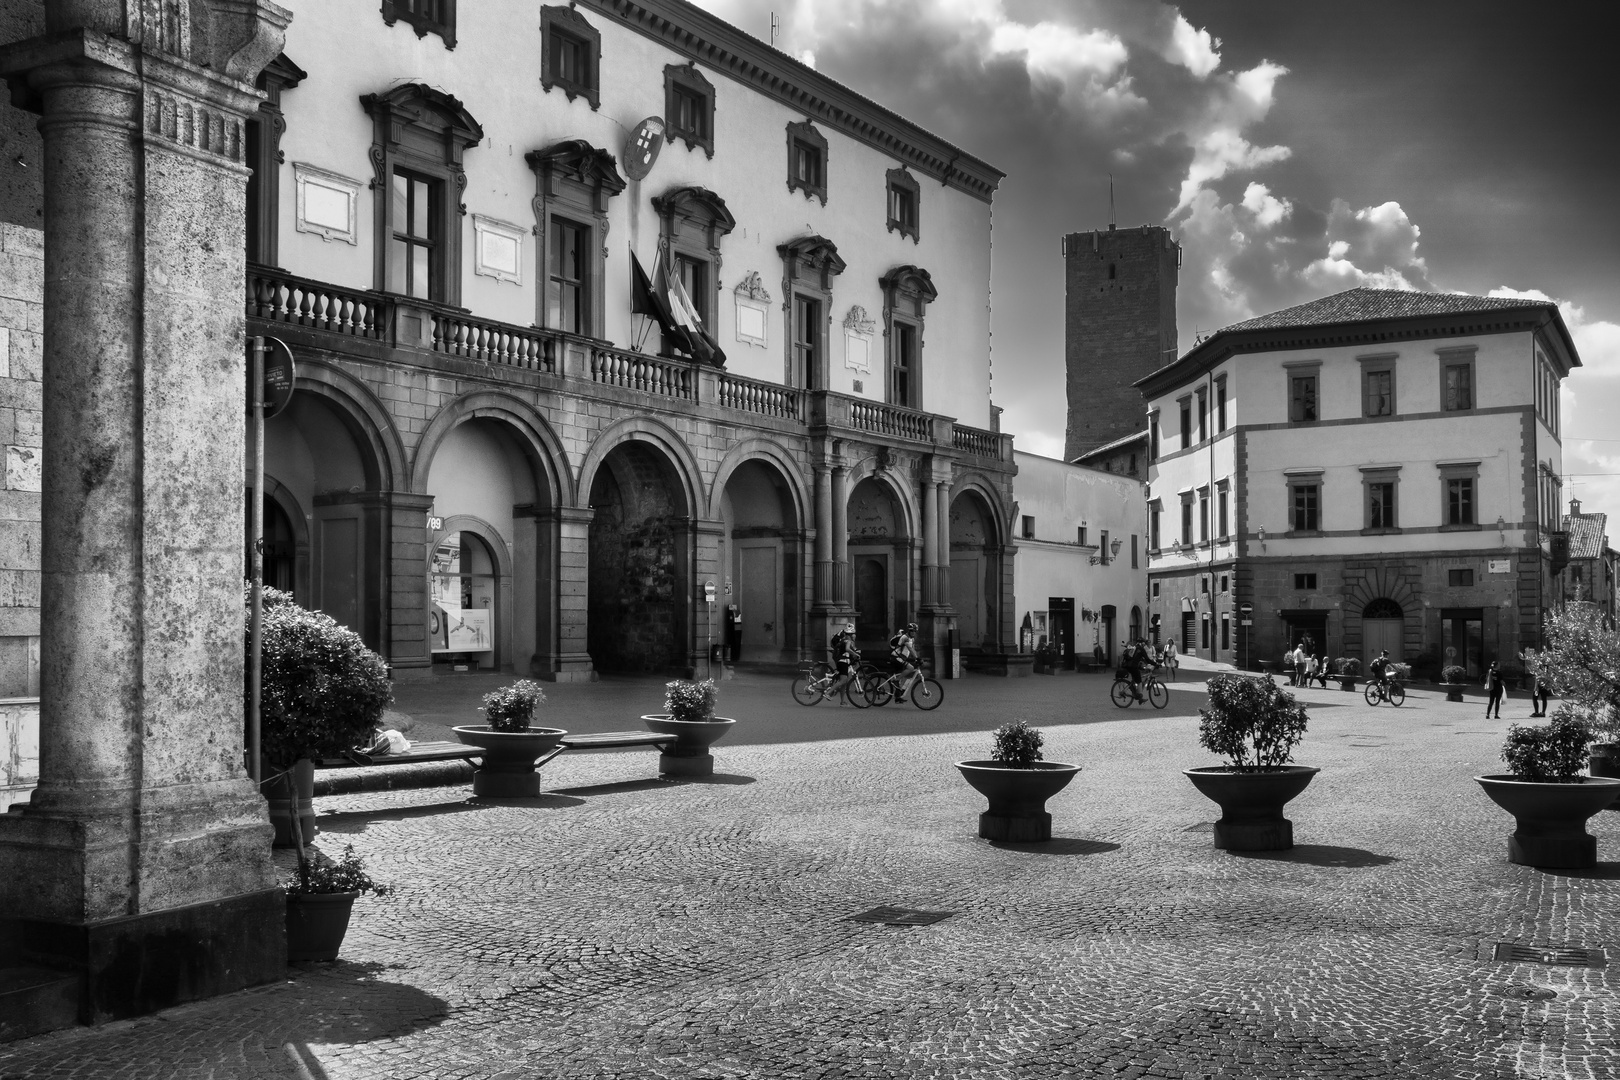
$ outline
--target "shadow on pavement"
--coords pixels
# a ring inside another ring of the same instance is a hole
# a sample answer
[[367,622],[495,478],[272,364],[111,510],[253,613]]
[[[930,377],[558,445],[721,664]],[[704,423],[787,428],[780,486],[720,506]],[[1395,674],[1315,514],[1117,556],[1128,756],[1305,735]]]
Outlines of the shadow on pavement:
[[[377,810],[323,812],[318,815],[317,822],[320,834],[356,834],[365,832],[367,824],[375,822],[408,820],[415,818],[476,811],[482,808],[479,803],[462,796],[453,801],[440,802],[415,806]],[[557,805],[569,805],[583,801],[560,798],[555,801]],[[536,800],[513,800],[519,804],[527,804]]]
[[[615,794],[659,789],[673,786],[673,782],[657,777],[643,779],[552,789],[552,793],[585,796]],[[577,803],[583,803],[584,799],[572,800]]]
[[1298,845],[1289,850],[1272,852],[1249,852],[1231,851],[1232,855],[1247,858],[1299,863],[1327,867],[1364,868],[1388,865],[1399,861],[1396,857],[1381,855],[1361,849],[1327,845]]
[[1534,867],[1537,872],[1548,876],[1578,878],[1597,880],[1620,880],[1620,863],[1612,862],[1603,862],[1594,867],[1577,869],[1566,869]]
[[1027,852],[1037,854],[1073,856],[1094,855],[1119,850],[1121,845],[1117,843],[1069,838],[1055,838],[1049,841],[1033,843],[1015,843],[992,841],[991,846],[999,849]]

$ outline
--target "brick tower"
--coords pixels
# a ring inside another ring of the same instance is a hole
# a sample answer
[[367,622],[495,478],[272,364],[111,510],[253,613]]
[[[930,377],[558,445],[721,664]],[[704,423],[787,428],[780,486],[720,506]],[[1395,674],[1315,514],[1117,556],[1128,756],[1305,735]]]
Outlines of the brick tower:
[[1177,358],[1176,291],[1180,249],[1166,228],[1154,226],[1118,230],[1112,225],[1105,231],[1066,234],[1062,240],[1066,280],[1065,341],[1068,405],[1064,458],[1069,461],[1092,449],[1146,428],[1143,398],[1132,383]]

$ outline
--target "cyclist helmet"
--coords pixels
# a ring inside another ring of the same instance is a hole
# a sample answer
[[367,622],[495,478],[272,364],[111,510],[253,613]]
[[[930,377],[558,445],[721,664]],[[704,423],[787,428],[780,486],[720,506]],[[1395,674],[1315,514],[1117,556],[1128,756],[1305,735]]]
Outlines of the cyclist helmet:
[[905,628],[908,633],[916,633],[918,630],[918,624],[914,622],[909,622]]
[[845,632],[852,634],[855,632],[855,625],[852,621],[846,623],[844,628]]

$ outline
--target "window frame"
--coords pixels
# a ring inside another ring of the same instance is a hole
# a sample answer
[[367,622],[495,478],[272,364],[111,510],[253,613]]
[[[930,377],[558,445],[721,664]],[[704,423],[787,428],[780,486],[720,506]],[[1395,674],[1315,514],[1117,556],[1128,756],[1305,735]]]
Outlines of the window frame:
[[[1363,495],[1362,499],[1363,517],[1362,535],[1396,534],[1402,532],[1400,507],[1401,501],[1399,489],[1401,466],[1382,465],[1361,468]],[[1389,503],[1387,507],[1387,523],[1375,523],[1373,499],[1376,487],[1389,485]]]
[[1035,518],[1031,515],[1021,515],[1020,539],[1035,539]]
[[[847,265],[839,255],[835,244],[824,237],[814,235],[800,238],[778,246],[777,251],[783,262],[784,315],[785,319],[783,379],[786,386],[814,390],[830,390],[831,370],[830,349],[833,278],[841,274]],[[814,373],[799,367],[799,303],[800,298],[815,300],[820,306],[818,321],[819,344],[812,357]]]
[[[549,93],[553,88],[562,89],[570,103],[580,97],[585,98],[594,112],[600,108],[601,62],[601,33],[572,6],[546,5],[541,7],[541,81],[543,89]],[[590,66],[583,79],[564,78],[557,72],[554,51],[559,38],[578,47],[583,61]]]
[[1162,440],[1161,423],[1161,412],[1156,409],[1149,412],[1149,426],[1150,444],[1149,453],[1150,461],[1157,462],[1161,456]]
[[[1319,469],[1285,474],[1288,492],[1288,510],[1289,534],[1297,536],[1321,535],[1322,530],[1322,515],[1323,473]],[[1311,505],[1305,509],[1315,520],[1302,526],[1300,517],[1301,511],[1300,496],[1307,489],[1310,493]]]
[[[1466,413],[1476,411],[1479,402],[1476,364],[1477,346],[1436,349],[1438,358],[1440,411],[1444,413]],[[1451,370],[1466,370],[1468,383],[1469,404],[1465,406],[1452,406],[1448,396],[1448,377]]]
[[1207,485],[1197,489],[1199,536],[1200,545],[1208,544],[1211,539],[1211,492]]
[[1222,376],[1215,379],[1217,407],[1217,414],[1216,434],[1225,433],[1228,429],[1228,387],[1226,378]]
[[[704,328],[717,343],[720,338],[717,322],[719,307],[719,287],[723,262],[721,242],[735,227],[735,219],[721,196],[705,188],[687,185],[674,188],[652,198],[652,205],[660,220],[660,253],[670,260],[667,269],[672,273],[678,272],[679,260],[702,265],[701,296],[693,294],[691,298]],[[665,353],[672,343],[665,342]]]
[[[255,86],[266,95],[255,112],[248,115],[244,129],[244,163],[252,170],[247,182],[246,201],[247,229],[246,240],[248,262],[260,265],[279,266],[279,248],[280,166],[286,162],[280,144],[287,125],[281,106],[281,93],[297,87],[308,75],[283,53],[277,55],[257,78]],[[351,228],[350,243],[358,243]],[[351,206],[351,224],[355,215]]]
[[[545,261],[548,275],[542,285],[545,295],[543,303],[544,315],[539,325],[580,336],[592,336],[594,300],[597,290],[592,288],[591,257],[592,230],[589,225],[576,221],[559,212],[553,212],[549,217],[544,235],[551,249]],[[575,232],[584,262],[583,271],[578,279],[567,278],[560,271],[557,245],[567,232]],[[561,316],[563,290],[571,280],[577,293],[578,325],[570,328]],[[554,312],[552,302],[552,282],[558,282],[558,310]]]
[[[787,167],[787,185],[789,192],[801,191],[806,199],[818,198],[824,207],[828,201],[828,141],[809,120],[799,122],[791,122],[786,125]],[[801,147],[816,153],[819,166],[815,182],[799,179],[797,173],[797,152]]]
[[1230,540],[1230,482],[1227,478],[1217,481],[1216,488],[1217,495],[1218,539],[1222,541]]
[[1317,572],[1296,572],[1294,574],[1294,591],[1304,592],[1309,591],[1319,591],[1319,580]]
[[1210,415],[1207,388],[1201,387],[1196,391],[1197,405],[1197,443],[1201,445],[1208,440],[1210,432]]
[[1162,550],[1161,544],[1162,534],[1162,500],[1154,499],[1149,502],[1149,546],[1150,554]]
[[534,201],[536,270],[535,325],[560,330],[551,320],[549,293],[553,272],[554,222],[588,229],[586,250],[589,275],[585,288],[589,323],[580,335],[601,340],[605,332],[605,238],[609,229],[608,202],[628,185],[612,155],[582,140],[565,140],[524,155],[537,181]]
[[1180,542],[1182,546],[1189,547],[1193,546],[1194,509],[1194,493],[1191,489],[1181,493],[1181,519]]
[[[1285,400],[1289,424],[1309,424],[1319,422],[1322,418],[1321,372],[1322,362],[1318,360],[1284,362],[1286,385]],[[1296,397],[1296,382],[1300,380],[1309,380],[1311,385],[1312,408],[1315,414],[1308,418],[1298,415],[1303,411]]]
[[[921,185],[905,166],[887,170],[885,190],[885,210],[888,232],[899,232],[902,237],[908,237],[915,243],[920,243],[920,205]],[[904,195],[910,199],[911,220],[907,221],[893,214],[895,195]]]
[[[695,65],[695,60],[683,65],[665,65],[665,136],[667,141],[679,140],[687,145],[688,152],[701,148],[711,160],[715,153],[714,124],[716,93],[714,86]],[[695,128],[684,128],[679,125],[680,105],[683,97],[695,102],[700,119]]]
[[[1447,569],[1447,588],[1472,588],[1476,583],[1474,569],[1470,567],[1452,567]],[[1462,575],[1466,575],[1466,580],[1457,580]]]
[[[926,407],[923,389],[924,363],[924,336],[927,305],[938,297],[928,271],[910,264],[893,268],[878,280],[884,299],[883,317],[885,342],[885,402],[921,411]],[[903,328],[911,329],[915,345],[911,374],[912,392],[910,401],[897,401],[897,378],[900,348],[905,336]]]
[[1192,398],[1190,394],[1177,399],[1180,413],[1180,449],[1184,450],[1192,448]]
[[[1394,353],[1381,353],[1356,357],[1361,367],[1361,414],[1363,418],[1395,417],[1399,414],[1396,365],[1398,355]],[[1387,400],[1387,411],[1373,412],[1370,384],[1373,378],[1380,375],[1387,376],[1388,381]]]
[[[1440,532],[1480,531],[1482,514],[1480,504],[1479,461],[1466,462],[1449,462],[1437,463],[1440,480]],[[1468,483],[1468,507],[1470,520],[1453,522],[1452,517],[1451,492],[1453,482],[1459,481]]]
[[456,12],[457,0],[432,0],[440,6],[440,16],[436,18],[419,14],[411,8],[411,0],[381,0],[380,10],[386,25],[392,26],[397,22],[403,22],[412,27],[419,39],[432,32],[440,36],[446,49],[453,50],[457,44],[456,29]]
[[[390,175],[390,213],[389,230],[386,237],[388,274],[383,291],[413,300],[442,302],[445,289],[445,243],[442,206],[445,196],[443,179],[421,173],[402,164],[395,166]],[[416,264],[415,253],[417,249],[426,249],[425,266],[428,280],[421,293],[415,291],[414,275]],[[402,288],[394,288],[392,253],[399,242],[405,244],[405,258],[401,261]],[[426,231],[420,235],[414,232],[415,210],[419,186],[429,205],[421,215]],[[393,210],[399,200],[395,189],[403,179],[405,183],[404,195],[406,204],[404,228],[395,220]]]

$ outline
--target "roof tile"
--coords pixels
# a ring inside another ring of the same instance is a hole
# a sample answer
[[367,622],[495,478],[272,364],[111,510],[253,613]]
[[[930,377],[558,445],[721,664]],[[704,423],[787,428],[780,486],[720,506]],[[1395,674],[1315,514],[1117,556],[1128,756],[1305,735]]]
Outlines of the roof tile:
[[1391,289],[1356,288],[1227,326],[1220,333],[1328,325],[1368,320],[1459,314],[1517,308],[1545,307],[1556,310],[1556,305],[1549,302],[1522,298],[1482,297],[1462,294]]
[[1605,539],[1607,514],[1602,513],[1564,515],[1562,528],[1569,533],[1569,558],[1574,559],[1594,559],[1602,557]]

